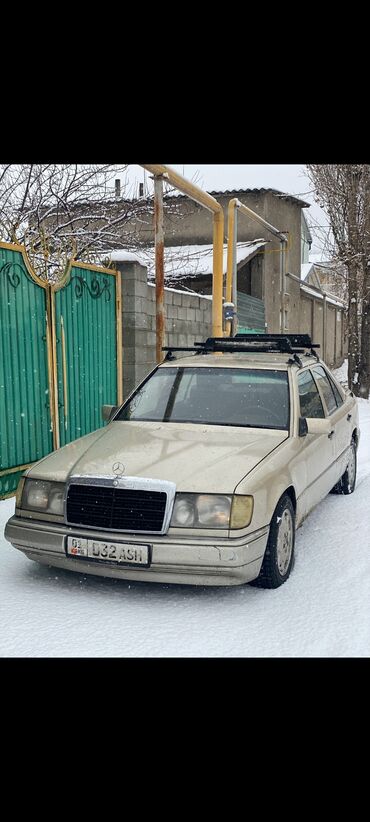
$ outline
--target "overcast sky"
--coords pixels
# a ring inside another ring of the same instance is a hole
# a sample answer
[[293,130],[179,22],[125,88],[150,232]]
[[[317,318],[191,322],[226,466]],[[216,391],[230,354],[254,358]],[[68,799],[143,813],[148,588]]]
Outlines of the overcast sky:
[[[177,164],[167,163],[176,171],[206,191],[217,191],[250,188],[275,188],[283,192],[293,194],[300,197],[311,204],[311,208],[304,211],[309,219],[313,241],[312,251],[316,254],[321,250],[328,227],[328,219],[325,213],[313,200],[313,188],[305,172],[305,164],[291,164],[287,165],[279,164],[248,164],[244,165],[232,164]],[[148,190],[152,192],[152,184],[150,180],[150,174],[137,165],[131,165],[130,170],[130,183],[138,186],[139,182],[145,182]]]

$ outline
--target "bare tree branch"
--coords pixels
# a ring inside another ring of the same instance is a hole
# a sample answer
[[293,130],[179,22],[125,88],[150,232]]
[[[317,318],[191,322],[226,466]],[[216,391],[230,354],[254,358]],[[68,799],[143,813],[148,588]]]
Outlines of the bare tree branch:
[[[68,261],[72,258],[94,262],[98,261],[102,253],[115,248],[137,249],[140,245],[140,226],[142,220],[147,230],[152,218],[153,206],[151,197],[141,197],[134,200],[129,199],[127,177],[122,189],[122,196],[117,198],[115,192],[115,179],[124,177],[128,167],[108,164],[83,165],[73,164],[2,164],[0,170],[0,238],[9,242],[15,242],[25,245],[32,264],[39,275],[46,280],[55,281],[63,272]],[[166,209],[177,211],[176,198],[172,198]]]
[[318,202],[324,207],[329,217],[334,243],[335,258],[345,266],[346,275],[348,336],[348,380],[353,391],[360,396],[368,397],[370,389],[370,165],[353,164],[329,165],[307,165],[308,175],[315,187]]

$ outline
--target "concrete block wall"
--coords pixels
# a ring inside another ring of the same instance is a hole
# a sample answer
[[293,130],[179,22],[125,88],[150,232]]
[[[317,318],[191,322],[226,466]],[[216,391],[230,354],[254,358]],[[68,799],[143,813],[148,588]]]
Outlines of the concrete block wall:
[[318,354],[326,362],[329,367],[338,367],[342,364],[347,353],[347,349],[344,330],[345,316],[344,306],[339,304],[333,304],[329,297],[325,298],[313,285],[309,284],[309,291],[305,289],[305,284],[301,282],[293,274],[288,274],[286,278],[289,290],[285,297],[285,304],[288,309],[289,324],[286,330],[292,333],[308,333],[314,343],[319,345]]
[[[328,366],[338,368],[343,362],[347,352],[344,336],[344,309],[321,299],[316,298],[312,295],[302,292],[300,304],[300,310],[299,329],[300,333],[309,333],[313,342],[319,345],[318,354]],[[325,333],[326,343],[324,346],[324,313],[326,313],[326,329]]]
[[[122,295],[123,382],[123,394],[124,400],[136,386],[156,366],[156,320],[155,287],[147,283],[147,269],[137,262],[115,261],[115,268],[121,273]],[[172,289],[165,289],[165,345],[182,346],[193,346],[195,341],[204,340],[212,334],[212,300],[208,297],[189,294]]]
[[[115,268],[121,273],[122,293],[123,369],[123,394],[124,400],[156,365],[156,321],[155,286],[147,284],[147,268],[135,261],[114,261]],[[294,293],[294,281],[290,292],[286,296],[286,307],[289,313],[289,332],[309,333],[314,342],[320,343],[319,354],[329,366],[339,367],[345,357],[345,348],[343,330],[343,310],[327,304],[326,308],[327,314],[326,352],[323,349],[323,302],[312,295],[300,291],[299,282]],[[182,346],[193,346],[194,342],[203,340],[212,335],[212,300],[206,296],[190,294],[172,289],[165,289],[165,345]],[[279,332],[279,326],[268,328],[269,333]],[[294,327],[291,327],[293,313],[295,316]]]

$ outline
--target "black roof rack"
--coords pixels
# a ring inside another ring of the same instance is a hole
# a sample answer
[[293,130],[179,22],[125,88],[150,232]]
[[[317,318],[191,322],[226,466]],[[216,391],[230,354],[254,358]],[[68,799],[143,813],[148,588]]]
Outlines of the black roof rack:
[[[234,337],[210,337],[204,342],[195,342],[193,347],[175,347],[169,346],[162,349],[167,352],[166,359],[174,359],[173,352],[181,351],[184,352],[193,352],[197,354],[204,354],[220,352],[251,353],[285,353],[295,355],[305,352],[305,349],[309,348],[311,354],[318,359],[318,355],[314,349],[319,347],[319,345],[311,342],[311,337],[307,334],[255,334],[238,334]],[[302,364],[298,356],[294,356],[294,361],[301,365]]]
[[300,347],[301,348],[319,348],[319,344],[313,344],[309,335],[310,334],[290,334],[286,333],[280,334],[245,334],[237,333],[233,339],[237,340],[250,341],[248,340],[271,342],[276,341],[277,343],[288,340],[292,348]]

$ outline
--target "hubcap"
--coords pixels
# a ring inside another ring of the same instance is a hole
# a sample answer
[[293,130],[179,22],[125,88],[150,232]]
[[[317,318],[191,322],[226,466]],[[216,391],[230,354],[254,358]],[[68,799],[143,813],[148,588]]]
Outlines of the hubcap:
[[356,464],[356,456],[355,449],[354,445],[351,445],[349,461],[348,466],[348,484],[351,489],[354,485],[355,480]]
[[293,546],[293,523],[291,513],[289,509],[285,509],[282,514],[278,528],[277,545],[277,561],[279,572],[283,577],[288,569],[291,558]]

